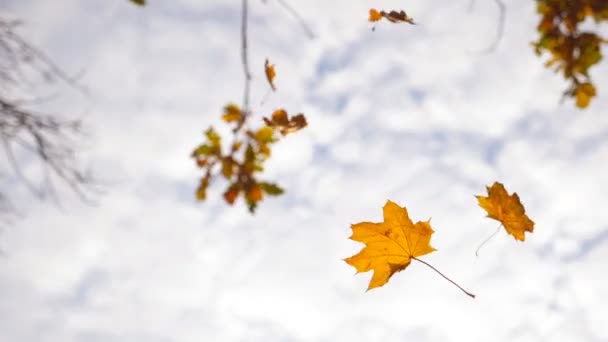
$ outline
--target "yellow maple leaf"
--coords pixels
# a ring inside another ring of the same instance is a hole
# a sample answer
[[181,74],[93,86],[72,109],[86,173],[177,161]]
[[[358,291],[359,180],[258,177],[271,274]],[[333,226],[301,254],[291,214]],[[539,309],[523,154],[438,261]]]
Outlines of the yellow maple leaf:
[[276,75],[275,66],[274,64],[270,64],[268,59],[266,59],[265,62],[265,73],[270,86],[274,92],[276,88],[274,84],[274,79]]
[[509,196],[503,184],[498,182],[494,182],[491,187],[486,187],[488,193],[488,197],[480,196],[476,196],[480,207],[488,213],[488,217],[498,220],[509,234],[513,235],[516,240],[525,241],[525,231],[532,233],[534,228],[534,223],[525,213],[525,209],[516,192]]
[[366,222],[356,223],[351,226],[353,233],[350,239],[367,244],[357,255],[344,259],[348,264],[356,268],[357,272],[374,271],[367,290],[385,285],[394,273],[405,269],[410,263],[412,259],[435,251],[430,245],[430,238],[434,231],[430,225],[430,221],[413,223],[409,218],[407,210],[388,200],[383,209],[384,221],[379,223]]

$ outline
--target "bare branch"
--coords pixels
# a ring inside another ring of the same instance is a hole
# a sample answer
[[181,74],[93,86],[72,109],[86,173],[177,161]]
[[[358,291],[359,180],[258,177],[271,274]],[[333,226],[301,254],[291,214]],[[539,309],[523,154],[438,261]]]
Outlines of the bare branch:
[[[496,34],[495,38],[489,46],[478,52],[482,53],[490,53],[495,51],[503,37],[506,18],[506,6],[502,0],[493,0],[497,6],[499,11],[499,15]],[[468,11],[472,11],[475,4],[475,0],[471,0],[469,4]]]
[[[28,106],[47,99],[43,96],[31,95],[33,87],[40,82],[52,83],[59,81],[82,91],[87,91],[77,83],[78,77],[70,76],[55,64],[46,54],[23,39],[15,30],[21,23],[0,18],[0,140],[10,167],[20,181],[36,196],[43,199],[47,194],[60,206],[54,180],[58,180],[67,186],[85,202],[90,203],[89,194],[96,193],[91,177],[80,170],[76,150],[76,138],[82,135],[79,121],[62,119],[56,116],[31,110]],[[27,153],[36,156],[40,162],[43,176],[40,186],[36,186],[27,176],[19,163],[20,153]],[[3,203],[9,200],[5,194],[0,193],[0,198]]]

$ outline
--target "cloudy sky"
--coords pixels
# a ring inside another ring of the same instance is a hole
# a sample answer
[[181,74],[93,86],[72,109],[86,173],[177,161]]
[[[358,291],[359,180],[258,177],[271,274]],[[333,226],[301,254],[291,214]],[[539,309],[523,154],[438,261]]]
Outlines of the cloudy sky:
[[[25,20],[22,34],[70,72],[86,71],[82,80],[89,94],[62,87],[44,108],[83,120],[87,134],[80,150],[83,161],[106,186],[96,205],[84,204],[68,191],[62,191],[61,206],[35,199],[14,177],[3,158],[2,192],[9,194],[22,217],[0,233],[0,342],[247,341],[608,341],[608,278],[605,271],[608,254],[608,95],[608,61],[592,71],[600,93],[589,109],[577,111],[571,101],[558,103],[567,83],[543,65],[528,43],[535,39],[535,8],[533,0],[508,1],[504,37],[493,53],[479,53],[494,41],[499,11],[491,0],[418,1],[291,1],[318,37],[310,41],[295,20],[274,0],[250,2],[250,60],[253,70],[252,105],[258,119],[279,107],[306,114],[310,126],[276,145],[265,176],[288,189],[284,196],[264,201],[252,217],[241,202],[231,209],[221,199],[224,184],[212,185],[207,203],[193,201],[199,173],[188,156],[210,124],[227,133],[219,118],[224,104],[241,99],[243,82],[239,51],[240,0],[151,0],[143,10],[123,0],[1,1],[0,14]],[[383,220],[381,208],[388,198],[406,207],[415,221],[433,218],[435,253],[422,257],[478,296],[473,300],[423,265],[416,262],[381,288],[365,293],[371,273],[359,274],[341,260],[359,251],[362,245],[348,239],[352,222]],[[496,180],[519,194],[537,228],[522,244],[502,231],[475,256],[477,245],[498,227],[477,205],[474,197]],[[368,8],[404,9],[420,24],[416,26],[378,23],[374,32],[366,21]],[[262,67],[266,56],[276,63],[278,91],[261,104],[267,89]],[[25,159],[24,169],[35,176],[38,165]]]

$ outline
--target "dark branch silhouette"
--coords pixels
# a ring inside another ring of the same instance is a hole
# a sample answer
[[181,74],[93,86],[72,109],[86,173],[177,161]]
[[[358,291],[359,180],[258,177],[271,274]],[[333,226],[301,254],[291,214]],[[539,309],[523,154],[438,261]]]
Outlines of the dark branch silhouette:
[[[70,76],[59,67],[44,53],[21,37],[15,30],[22,24],[18,21],[11,21],[0,18],[0,144],[15,178],[28,188],[34,195],[42,199],[49,195],[58,205],[58,197],[54,180],[58,179],[86,202],[91,202],[90,195],[96,191],[91,176],[79,168],[76,147],[78,138],[82,136],[80,120],[65,120],[59,116],[40,112],[30,108],[39,100],[32,93],[36,91],[34,87],[41,82],[52,83],[59,81],[82,91],[87,91],[77,83],[78,77]],[[36,157],[42,170],[42,178],[37,185],[26,176],[20,163],[24,154]],[[11,199],[0,190],[0,207],[6,208]]]

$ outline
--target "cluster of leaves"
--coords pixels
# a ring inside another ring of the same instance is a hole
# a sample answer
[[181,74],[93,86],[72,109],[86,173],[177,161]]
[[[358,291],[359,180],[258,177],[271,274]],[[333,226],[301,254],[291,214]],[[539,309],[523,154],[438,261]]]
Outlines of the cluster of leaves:
[[537,56],[547,52],[551,57],[545,66],[554,67],[556,72],[561,72],[566,79],[570,81],[570,85],[564,93],[564,96],[576,98],[576,105],[580,108],[586,108],[596,93],[596,89],[591,80],[588,70],[602,59],[601,45],[608,41],[596,33],[581,30],[579,26],[588,18],[592,18],[597,23],[608,20],[608,1],[604,0],[537,0],[537,11],[542,16],[537,28],[540,34],[539,39],[533,43]]
[[276,184],[258,180],[256,175],[264,170],[263,164],[271,156],[271,145],[279,141],[278,132],[283,136],[296,131],[306,126],[306,120],[301,113],[290,118],[285,110],[281,109],[276,110],[270,118],[263,118],[266,124],[257,130],[244,129],[244,124],[248,114],[235,104],[225,106],[222,118],[226,123],[233,125],[234,140],[225,152],[221,136],[211,127],[205,132],[206,142],[198,146],[192,153],[198,167],[205,170],[196,193],[196,198],[201,201],[207,198],[207,189],[215,175],[222,175],[229,183],[223,195],[226,202],[233,205],[240,194],[242,194],[248,206],[250,212],[254,212],[259,202],[263,200],[264,195],[277,196],[282,194],[284,190]]
[[[374,271],[367,290],[382,286],[388,282],[392,275],[407,268],[412,260],[416,260],[430,267],[471,297],[475,297],[429,264],[417,257],[436,251],[430,244],[431,235],[434,233],[429,220],[413,223],[410,219],[406,208],[388,200],[383,209],[384,222],[362,222],[351,225],[353,233],[350,239],[361,242],[367,245],[357,254],[344,260],[358,272]],[[524,241],[526,232],[533,232],[534,222],[528,218],[517,194],[509,195],[501,183],[495,182],[491,187],[487,187],[488,196],[477,196],[479,206],[487,212],[487,216],[500,222],[507,232],[517,240]]]

